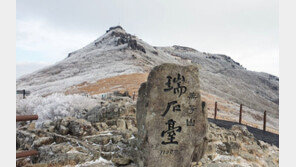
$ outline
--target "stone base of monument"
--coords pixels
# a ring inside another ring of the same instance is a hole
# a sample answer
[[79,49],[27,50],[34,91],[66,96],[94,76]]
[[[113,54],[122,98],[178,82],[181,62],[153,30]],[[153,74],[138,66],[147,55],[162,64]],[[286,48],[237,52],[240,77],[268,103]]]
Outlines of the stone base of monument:
[[202,157],[206,149],[207,145],[206,135],[207,131],[207,116],[205,103],[201,102],[199,78],[199,70],[197,66],[182,66],[174,64],[163,64],[153,68],[148,77],[147,82],[142,84],[138,92],[137,110],[136,117],[137,115],[138,138],[137,149],[138,147],[137,162],[138,166],[156,167],[189,167],[192,161],[198,162]]

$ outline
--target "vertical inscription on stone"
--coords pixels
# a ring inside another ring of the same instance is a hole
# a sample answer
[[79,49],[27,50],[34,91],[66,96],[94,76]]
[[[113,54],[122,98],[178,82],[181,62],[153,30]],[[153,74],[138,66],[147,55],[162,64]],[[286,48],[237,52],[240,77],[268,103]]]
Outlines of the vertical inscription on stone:
[[139,90],[139,96],[137,106],[138,145],[139,149],[138,166],[159,166],[182,167],[187,167],[189,166],[196,151],[195,148],[206,149],[202,147],[207,130],[207,120],[205,111],[202,110],[199,87],[198,70],[197,66],[182,66],[174,64],[164,64],[154,68],[149,74],[147,82],[142,84]]
[[174,94],[178,94],[179,96],[179,97],[186,92],[187,88],[184,86],[180,86],[182,85],[180,84],[185,82],[185,77],[180,75],[178,72],[177,77],[173,78],[173,83],[177,85],[174,87],[173,87],[171,82],[172,78],[171,76],[167,76],[167,82],[164,84],[167,85],[167,88],[164,89],[165,92],[172,90],[173,90]]
[[162,141],[162,144],[178,144],[178,141],[174,141],[175,137],[173,137],[177,134],[174,132],[181,132],[182,129],[181,126],[179,126],[175,127],[175,123],[177,122],[172,119],[171,119],[166,123],[168,126],[168,130],[164,131],[162,131],[161,136],[161,137],[165,137],[164,136],[167,132],[168,138],[169,141],[167,142]]

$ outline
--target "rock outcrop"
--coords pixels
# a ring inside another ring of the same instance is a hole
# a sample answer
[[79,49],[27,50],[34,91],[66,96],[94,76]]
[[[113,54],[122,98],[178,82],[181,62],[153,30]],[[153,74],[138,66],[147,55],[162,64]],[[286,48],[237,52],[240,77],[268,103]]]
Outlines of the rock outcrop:
[[[97,104],[106,107],[109,105],[116,105],[123,111],[118,118],[108,119],[103,119],[99,122],[91,122],[83,118],[69,117],[44,122],[41,128],[34,128],[32,123],[26,123],[18,127],[16,131],[16,143],[17,151],[36,149],[40,155],[26,158],[17,159],[16,166],[38,167],[43,166],[47,167],[54,166],[65,166],[102,167],[122,166],[129,167],[135,167],[136,158],[138,153],[136,136],[138,136],[137,129],[136,112],[136,104],[130,98],[120,97],[109,97],[111,98],[102,100]],[[192,162],[190,166],[218,167],[222,166],[231,167],[243,167],[256,166],[271,167],[279,165],[279,148],[275,146],[259,140],[242,125],[235,125],[230,129],[226,129],[209,122],[207,140],[208,138],[208,145],[203,156],[199,162]],[[124,126],[119,127],[117,126],[125,123],[125,129]],[[74,128],[75,133],[71,132]]]

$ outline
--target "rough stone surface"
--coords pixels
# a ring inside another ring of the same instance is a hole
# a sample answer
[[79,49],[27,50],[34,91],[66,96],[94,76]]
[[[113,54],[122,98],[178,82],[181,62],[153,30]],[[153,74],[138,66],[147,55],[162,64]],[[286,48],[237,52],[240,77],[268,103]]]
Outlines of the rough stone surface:
[[120,130],[126,130],[126,122],[122,119],[118,119],[117,122],[117,128]]
[[[112,119],[104,119],[103,122],[93,123],[87,120],[95,129],[104,128],[100,130],[91,132],[87,128],[82,131],[89,135],[84,136],[80,136],[81,133],[65,133],[60,130],[65,128],[69,129],[70,122],[80,122],[80,116],[61,118],[63,119],[45,121],[41,126],[41,130],[37,125],[35,129],[30,129],[30,122],[25,122],[16,128],[16,152],[35,149],[39,152],[38,156],[16,159],[16,167],[47,167],[60,166],[101,167],[112,167],[116,166],[135,167],[138,153],[137,131],[136,124],[137,126],[135,102],[131,98],[112,96],[109,98],[98,101],[98,105],[108,108],[108,106],[115,106],[124,112],[119,118],[115,117]],[[257,139],[255,134],[243,125],[223,126],[215,121],[208,124],[208,142],[203,142],[208,145],[205,154],[199,162],[192,162],[190,167],[226,166],[233,167],[275,167],[279,166],[279,149],[277,145],[273,145]],[[119,130],[116,124],[118,119],[122,119],[126,122],[127,130]],[[79,129],[82,127],[80,123],[75,124],[71,123]],[[204,150],[200,149],[194,149],[198,152]],[[197,160],[200,153],[196,153]],[[113,131],[109,124],[114,126]],[[109,112],[118,112],[112,110]],[[193,161],[195,160],[193,155]]]
[[123,157],[114,157],[116,158],[112,158],[112,162],[116,164],[117,165],[126,165],[130,163],[130,159]]
[[75,120],[71,120],[69,123],[69,133],[74,135],[75,136],[80,136],[92,134],[95,130],[92,126],[91,123],[86,121],[87,120],[82,119],[79,119]]
[[34,141],[33,144],[35,147],[39,147],[43,145],[47,145],[53,143],[54,139],[51,137],[43,137],[39,138],[39,139]]
[[61,125],[59,129],[60,134],[66,135],[67,133],[68,135],[69,129],[62,125]]
[[153,68],[149,75],[147,82],[142,84],[139,90],[139,95],[137,103],[137,114],[138,140],[139,154],[137,162],[139,166],[146,166],[150,167],[157,166],[184,167],[189,167],[194,157],[197,162],[201,158],[206,146],[207,121],[207,117],[205,109],[203,109],[200,97],[200,92],[198,67],[194,66],[182,66],[174,64],[164,64]]
[[104,122],[100,122],[102,123],[97,123],[95,124],[97,129],[100,131],[103,131],[107,129],[108,127],[108,125]]
[[28,130],[34,130],[35,128],[35,122],[31,123],[30,123],[28,127]]

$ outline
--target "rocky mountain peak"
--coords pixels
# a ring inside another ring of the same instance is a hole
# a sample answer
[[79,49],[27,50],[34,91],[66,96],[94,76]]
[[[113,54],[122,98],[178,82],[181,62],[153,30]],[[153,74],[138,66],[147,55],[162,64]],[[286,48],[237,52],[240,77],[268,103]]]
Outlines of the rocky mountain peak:
[[[127,47],[134,50],[138,50],[144,53],[146,53],[145,49],[142,45],[137,42],[137,37],[128,33],[123,30],[121,26],[117,26],[115,27],[111,27],[108,31],[107,29],[107,33],[111,32],[111,34],[110,35],[115,38],[116,38],[115,43],[116,46],[127,44]],[[118,30],[119,28],[119,32]]]
[[110,27],[106,32],[106,33],[91,43],[81,49],[77,50],[68,54],[68,58],[76,54],[82,55],[80,54],[83,52],[88,52],[95,51],[100,51],[104,50],[105,51],[131,49],[129,50],[139,51],[143,53],[146,53],[145,47],[141,44],[141,40],[139,39],[135,36],[128,33],[120,26],[113,26],[115,27]]
[[107,33],[113,30],[119,29],[125,31],[122,27],[118,25],[119,26],[115,26],[108,28],[110,29],[105,32]]

